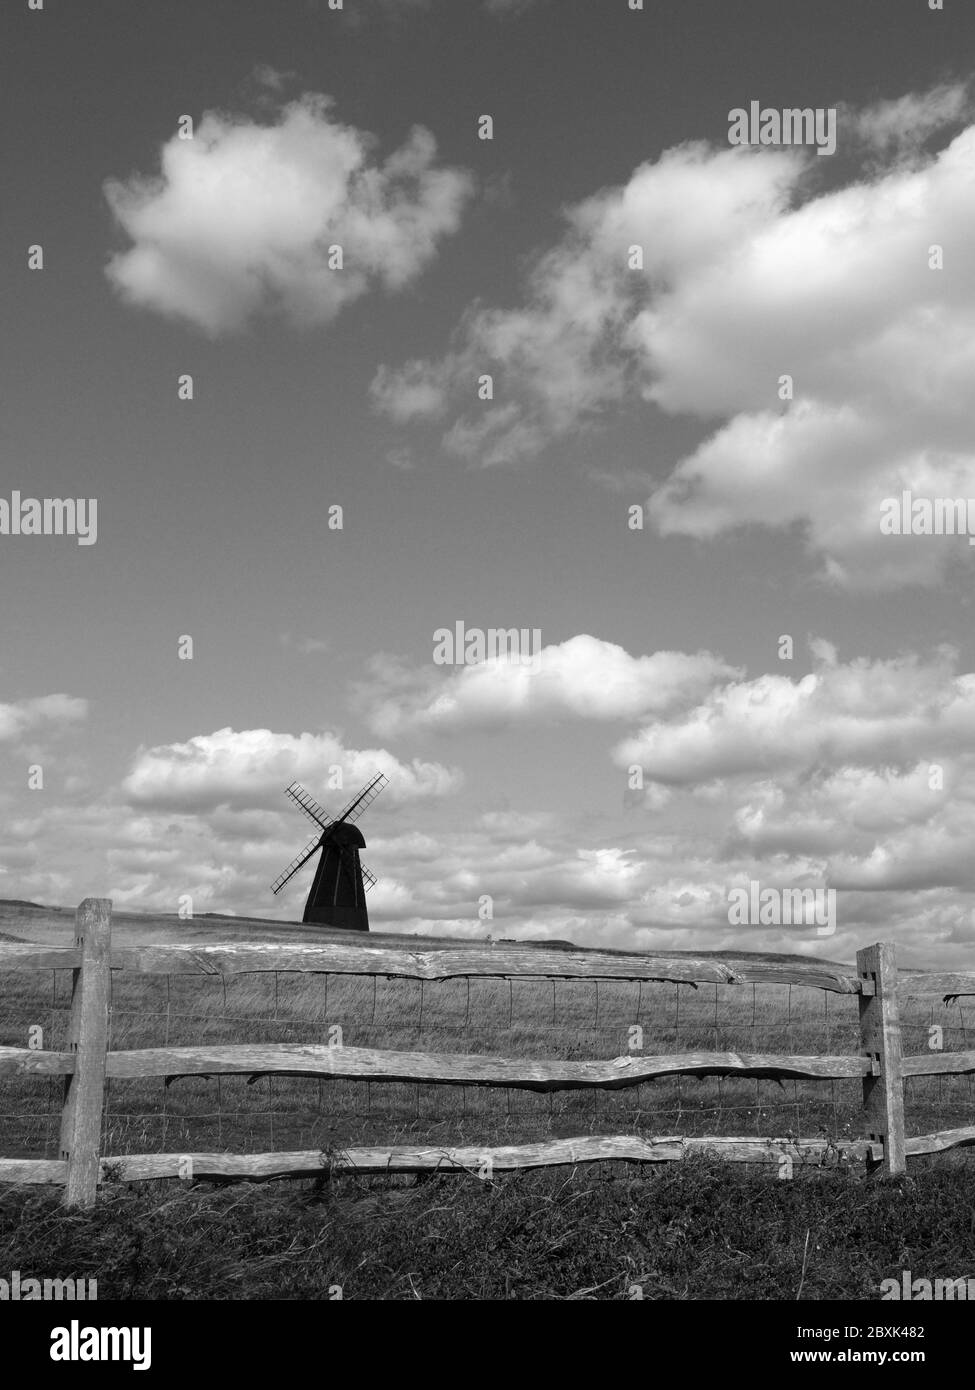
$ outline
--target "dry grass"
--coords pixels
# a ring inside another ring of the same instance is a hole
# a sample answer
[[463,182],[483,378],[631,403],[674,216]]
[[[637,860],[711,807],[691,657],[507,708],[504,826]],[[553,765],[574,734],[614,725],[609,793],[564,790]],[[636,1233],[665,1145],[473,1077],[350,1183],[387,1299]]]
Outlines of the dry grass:
[[[642,1027],[645,1054],[701,1050],[844,1054],[858,1051],[856,999],[793,986],[686,986],[608,982],[458,980],[435,982],[294,974],[162,977],[114,975],[111,1044],[115,1049],[211,1042],[327,1042],[337,1026],[344,1045],[533,1058],[611,1058],[630,1051],[631,1028]],[[384,1142],[507,1143],[588,1133],[721,1134],[841,1138],[859,1134],[860,1081],[803,1082],[726,1078],[664,1078],[623,1091],[540,1094],[516,1090],[286,1078],[222,1077],[117,1081],[108,1085],[103,1153],[324,1148]],[[46,1046],[57,1048],[63,1040],[70,983],[68,972],[17,972],[0,977],[0,1044],[23,1046],[29,1024],[42,1024]],[[0,1080],[0,1153],[8,1157],[55,1157],[60,1106],[60,1081]],[[909,1134],[972,1123],[975,1113],[972,1079],[912,1078],[906,1087]],[[932,999],[911,1003],[904,1019],[905,1051],[926,1051],[930,1023],[942,1024],[945,1051],[973,1047],[975,1005],[963,998],[949,1008]]]
[[[636,1289],[646,1299],[876,1299],[881,1280],[907,1268],[931,1278],[967,1273],[975,1212],[975,1169],[964,1155],[913,1163],[907,1179],[875,1184],[841,1169],[797,1173],[795,1182],[767,1181],[767,1171],[695,1160],[654,1169],[624,1164],[510,1175],[488,1183],[455,1176],[378,1179],[352,1175],[269,1187],[108,1183],[91,1212],[65,1211],[56,1191],[0,1191],[0,1267],[41,1276],[96,1277],[102,1299],[329,1298],[339,1286],[346,1299],[629,1299]],[[252,974],[229,977],[115,975],[110,1042],[115,1049],[208,1042],[327,1042],[337,1026],[346,1045],[543,1058],[610,1058],[627,1052],[639,1026],[643,1053],[719,1050],[805,1054],[857,1052],[857,999],[799,987],[467,980],[428,983],[356,977]],[[665,1078],[623,1091],[547,1095],[483,1088],[272,1077],[115,1081],[108,1086],[102,1153],[335,1149],[366,1142],[506,1143],[596,1132],[724,1134],[839,1138],[860,1133],[860,1083]],[[63,1043],[70,985],[69,972],[0,974],[0,1044],[23,1046],[31,1023],[43,1026],[46,1048]],[[0,1080],[0,1155],[54,1157],[61,1103],[58,1081]],[[974,1122],[971,1078],[915,1078],[907,1083],[908,1131],[915,1134]],[[975,1047],[975,1004],[913,1001],[902,1016],[906,1052],[926,1051],[930,1024],[942,1025],[945,1051]]]
[[92,1211],[66,1211],[51,1192],[0,1193],[0,1268],[36,1277],[95,1277],[100,1299],[300,1299],[391,1300],[699,1300],[878,1300],[882,1281],[907,1269],[930,1279],[969,1276],[975,1211],[975,1167],[942,1161],[895,1182],[870,1182],[843,1170],[797,1174],[795,1182],[768,1181],[747,1166],[691,1161],[649,1169],[617,1165],[510,1175],[492,1183],[438,1175],[421,1184],[349,1175],[319,1190],[304,1182],[271,1187],[147,1184],[131,1190],[110,1187]]

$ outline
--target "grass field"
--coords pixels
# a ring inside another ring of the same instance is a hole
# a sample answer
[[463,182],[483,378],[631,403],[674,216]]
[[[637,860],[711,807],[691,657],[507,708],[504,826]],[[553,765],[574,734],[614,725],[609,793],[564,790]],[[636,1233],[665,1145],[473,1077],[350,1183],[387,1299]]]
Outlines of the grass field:
[[[7,1193],[0,1205],[0,1267],[90,1271],[128,1297],[325,1297],[333,1284],[353,1297],[627,1297],[636,1283],[647,1297],[796,1297],[872,1297],[878,1281],[905,1266],[934,1277],[970,1273],[975,1218],[975,1165],[963,1155],[912,1163],[909,1177],[894,1186],[866,1182],[859,1171],[800,1172],[793,1183],[770,1181],[767,1173],[695,1161],[651,1171],[621,1164],[508,1176],[487,1184],[456,1176],[423,1180],[337,1177],[317,1189],[307,1183],[182,1190],[171,1184],[109,1188],[93,1214],[64,1214],[54,1193]],[[636,1042],[644,1053],[716,1050],[808,1054],[857,1052],[857,999],[799,987],[474,980],[435,982],[310,975],[142,976],[115,974],[110,1043],[114,1049],[210,1042],[327,1042],[337,1026],[344,1045],[541,1058],[613,1058]],[[861,1083],[667,1078],[622,1091],[544,1094],[483,1088],[285,1078],[112,1081],[107,1093],[102,1153],[319,1149],[332,1152],[357,1143],[499,1144],[594,1133],[848,1137],[860,1134]],[[22,1046],[31,1023],[45,1028],[44,1046],[58,1048],[64,1036],[70,974],[16,971],[0,976],[0,1044]],[[1,1080],[0,1153],[6,1157],[55,1157],[61,1082]],[[973,1123],[975,1100],[971,1078],[915,1078],[906,1085],[908,1134]],[[974,1001],[913,1000],[902,1014],[906,1052],[926,1051],[931,1023],[942,1026],[944,1050],[971,1048],[975,1025]],[[228,937],[227,925],[196,924],[201,939]]]
[[[857,999],[805,987],[777,985],[684,985],[606,981],[490,980],[421,981],[289,973],[157,976],[114,973],[110,1042],[113,1049],[223,1042],[327,1043],[338,1027],[345,1046],[535,1058],[612,1058],[633,1050],[648,1054],[703,1050],[841,1054],[858,1052]],[[714,1134],[837,1139],[860,1134],[860,1080],[815,1082],[720,1078],[665,1078],[615,1092],[566,1092],[550,1095],[514,1090],[264,1076],[250,1084],[245,1076],[112,1081],[107,1088],[103,1153],[324,1148],[383,1142],[506,1143],[590,1133]],[[69,971],[0,973],[0,1044],[24,1046],[29,1026],[40,1024],[49,1048],[63,1044],[70,987]],[[0,1153],[8,1157],[56,1157],[61,1082],[0,1079]],[[973,1078],[910,1078],[905,1089],[909,1135],[971,1123],[975,1117]],[[931,1023],[942,1026],[944,1051],[975,1047],[975,1001],[964,997],[947,1008],[938,997],[910,1002],[901,1010],[905,1052],[924,1052]],[[228,939],[228,924],[197,921],[191,927],[196,939]],[[124,943],[138,939],[138,927],[128,926]]]
[[53,1193],[22,1190],[0,1197],[0,1271],[19,1270],[23,1276],[97,1278],[100,1299],[330,1299],[379,1299],[770,1300],[879,1299],[881,1281],[911,1269],[915,1278],[975,1278],[975,1164],[940,1160],[891,1182],[867,1181],[850,1171],[798,1172],[793,1182],[771,1180],[748,1166],[694,1160],[648,1169],[616,1165],[614,1175],[593,1168],[508,1175],[489,1183],[450,1175],[419,1182],[343,1176],[317,1191],[308,1183],[181,1188],[174,1184],[110,1189],[91,1212],[65,1212]]

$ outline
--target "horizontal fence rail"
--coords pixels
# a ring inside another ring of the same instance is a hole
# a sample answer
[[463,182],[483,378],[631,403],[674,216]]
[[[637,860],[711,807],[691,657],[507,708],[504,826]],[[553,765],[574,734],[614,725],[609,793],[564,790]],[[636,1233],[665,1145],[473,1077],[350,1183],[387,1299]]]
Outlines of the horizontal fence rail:
[[[106,1052],[106,1078],[186,1077],[221,1074],[297,1076],[495,1086],[545,1091],[591,1087],[615,1090],[667,1075],[707,1076],[730,1075],[770,1079],[846,1079],[872,1075],[872,1062],[866,1057],[712,1052],[653,1055],[627,1054],[611,1060],[549,1062],[478,1055],[440,1054],[307,1044],[222,1044],[198,1047],[174,1047]],[[76,1070],[75,1054],[0,1046],[0,1075],[70,1075]],[[975,1072],[975,1051],[911,1056],[902,1059],[902,1076],[962,1075]]]
[[[861,993],[861,982],[853,975],[822,968],[804,960],[788,963],[728,959],[722,963],[704,958],[679,958],[581,949],[553,951],[525,942],[518,946],[459,944],[454,948],[416,949],[410,937],[401,937],[396,947],[352,946],[339,942],[322,945],[284,945],[257,943],[172,944],[116,949],[111,954],[111,968],[146,974],[190,974],[229,975],[258,972],[297,972],[399,977],[433,981],[464,977],[499,978],[549,978],[569,980],[635,980],[691,984],[790,984],[815,987],[841,994]],[[78,968],[80,954],[76,949],[0,941],[0,968]]]
[[[170,1178],[263,1180],[319,1177],[330,1172],[356,1172],[372,1174],[464,1171],[481,1173],[486,1168],[500,1172],[614,1160],[655,1163],[679,1160],[696,1154],[731,1161],[780,1165],[783,1159],[799,1163],[842,1159],[881,1160],[881,1147],[864,1139],[834,1142],[822,1140],[797,1141],[740,1137],[691,1138],[682,1136],[649,1137],[628,1135],[620,1136],[589,1136],[507,1147],[475,1146],[462,1147],[398,1146],[350,1149],[331,1154],[316,1150],[251,1155],[220,1153],[127,1155],[101,1160],[100,1182],[131,1182]],[[0,1160],[0,1182],[40,1185],[64,1185],[67,1166],[65,1162],[38,1160]],[[975,1145],[975,1125],[906,1140],[906,1154],[914,1158]]]
[[[687,1053],[670,1056],[629,1054],[606,1061],[540,1061],[476,1055],[434,1054],[324,1045],[256,1044],[193,1047],[171,1047],[107,1053],[105,1075],[110,1078],[163,1077],[174,1080],[184,1076],[225,1074],[278,1075],[493,1086],[542,1091],[583,1088],[620,1089],[665,1075],[711,1076],[736,1074],[754,1078],[844,1079],[871,1075],[870,1059],[850,1056],[792,1056],[784,1054]],[[43,1075],[74,1073],[76,1063],[72,1054],[0,1047],[0,1074]]]
[[[62,1077],[64,1086],[60,1159],[0,1159],[0,1182],[63,1185],[68,1204],[89,1205],[100,1182],[149,1180],[162,1177],[263,1180],[351,1171],[366,1173],[487,1172],[615,1160],[653,1164],[707,1152],[733,1161],[831,1163],[856,1159],[895,1175],[911,1157],[975,1145],[975,1124],[906,1139],[904,1127],[904,1078],[975,1074],[975,1050],[901,1056],[898,999],[940,995],[946,1000],[975,994],[975,972],[897,972],[892,945],[882,943],[859,951],[856,973],[806,958],[664,955],[584,949],[561,943],[471,942],[371,934],[367,941],[350,943],[346,934],[324,931],[321,944],[280,941],[155,943],[111,948],[111,902],[87,898],[77,911],[74,945],[40,945],[17,940],[0,940],[0,970],[71,970],[72,994],[67,1046],[60,1050],[0,1045],[0,1077]],[[303,1043],[209,1044],[116,1050],[108,1046],[110,972],[227,977],[261,971],[437,980],[477,978],[663,982],[681,985],[785,984],[858,997],[861,1051],[858,1055],[802,1055],[721,1051],[637,1052],[609,1059],[535,1059],[452,1052],[411,1051]],[[255,1154],[211,1153],[100,1155],[99,1148],[105,1081],[163,1077],[168,1085],[186,1077],[279,1076],[501,1088],[540,1092],[621,1090],[669,1076],[861,1081],[864,1137],[840,1139],[592,1135],[507,1146],[393,1145]],[[70,922],[68,912],[6,907],[2,924]],[[172,919],[119,916],[118,921],[154,922],[172,931]],[[287,924],[257,922],[270,932],[286,932]]]

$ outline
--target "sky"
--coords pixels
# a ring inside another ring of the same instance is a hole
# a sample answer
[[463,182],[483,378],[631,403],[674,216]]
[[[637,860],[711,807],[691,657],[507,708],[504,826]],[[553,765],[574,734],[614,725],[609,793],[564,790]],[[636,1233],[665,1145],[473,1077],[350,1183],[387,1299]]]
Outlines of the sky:
[[[967,965],[975,947],[975,774],[974,553],[964,537],[910,523],[912,500],[975,499],[975,88],[971,75],[975,14],[962,0],[680,0],[345,0],[340,10],[323,0],[12,0],[0,20],[4,54],[0,476],[0,896],[69,905],[95,894],[126,908],[300,919],[311,869],[276,899],[268,886],[307,841],[305,822],[282,793],[294,779],[333,812],[378,771],[390,784],[362,818],[375,930],[559,940],[640,950],[776,950],[846,959],[874,940],[895,940],[904,964]],[[832,111],[837,145],[731,142],[732,111]],[[2,533],[16,491],[23,499],[95,499],[91,535]],[[733,892],[836,894],[833,921],[731,920]],[[518,629],[532,650],[443,665],[439,629]],[[908,493],[908,535],[884,529],[884,505]]]

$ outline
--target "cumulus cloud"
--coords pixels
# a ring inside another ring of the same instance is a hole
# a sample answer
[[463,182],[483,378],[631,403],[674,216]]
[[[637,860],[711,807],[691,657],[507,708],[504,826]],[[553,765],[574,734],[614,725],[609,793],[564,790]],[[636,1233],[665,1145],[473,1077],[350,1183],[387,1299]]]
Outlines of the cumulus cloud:
[[[668,856],[653,853],[671,885],[677,872],[686,872],[690,897],[683,907],[715,930],[728,886],[756,880],[771,886],[829,886],[838,891],[842,931],[828,944],[831,954],[853,953],[867,931],[898,939],[914,949],[947,951],[973,938],[975,873],[970,847],[975,827],[975,676],[960,669],[958,651],[944,645],[925,658],[911,652],[889,659],[841,661],[830,643],[815,643],[813,673],[798,679],[768,674],[715,688],[696,709],[651,722],[616,746],[613,759],[623,768],[640,765],[647,780],[649,826],[661,823],[654,793],[662,786],[668,793],[664,822],[673,832]],[[682,915],[663,912],[660,886],[651,882],[644,892],[657,922]]]
[[633,311],[622,253],[604,255],[593,209],[586,205],[568,213],[569,229],[564,243],[538,258],[527,282],[525,308],[504,311],[475,305],[464,315],[451,350],[440,360],[412,359],[397,370],[381,364],[371,385],[375,407],[400,424],[419,419],[437,419],[469,393],[478,376],[489,371],[495,378],[496,405],[485,405],[476,416],[457,415],[443,442],[451,453],[489,465],[514,462],[531,456],[593,413],[624,398],[628,368],[621,351],[621,336]]
[[[975,938],[975,859],[975,680],[951,646],[887,657],[847,659],[827,640],[812,642],[813,670],[807,675],[744,675],[715,658],[666,653],[635,657],[585,636],[552,648],[551,684],[526,694],[519,670],[499,674],[511,723],[557,716],[633,720],[636,731],[613,750],[621,771],[635,761],[645,769],[646,800],[611,817],[597,796],[583,818],[555,808],[445,801],[460,778],[441,763],[397,760],[384,748],[349,750],[335,734],[279,735],[266,730],[224,731],[138,751],[124,785],[94,792],[89,780],[54,797],[4,791],[0,832],[0,863],[5,895],[71,904],[92,893],[124,905],[174,911],[188,892],[195,909],[295,918],[307,884],[298,881],[283,904],[270,898],[268,885],[301,845],[301,823],[280,792],[295,776],[333,811],[380,767],[393,781],[383,800],[394,814],[377,816],[368,827],[370,867],[380,875],[369,905],[375,927],[476,937],[486,932],[477,912],[482,894],[492,897],[496,934],[639,948],[808,950],[844,960],[868,939],[897,939],[909,963],[960,964]],[[831,887],[837,891],[839,931],[826,940],[783,928],[730,927],[727,892],[752,880],[775,887]],[[476,727],[482,713],[456,681],[465,669],[442,672],[448,714]],[[36,721],[83,716],[83,701],[44,696],[28,714]],[[436,727],[432,704],[419,698],[428,673],[413,672],[418,684],[397,715]],[[344,793],[324,791],[334,766],[343,768]],[[10,730],[9,705],[0,728]]]
[[[847,893],[975,889],[975,872],[969,848],[975,825],[975,798],[969,790],[975,770],[975,674],[960,672],[957,650],[944,645],[925,659],[911,652],[891,659],[839,661],[832,646],[817,643],[815,671],[799,679],[770,674],[716,688],[697,708],[668,722],[657,720],[616,745],[613,758],[622,767],[641,765],[650,786],[670,789],[668,816],[685,813],[696,803],[701,814],[719,817],[702,836],[727,863],[750,859],[796,876],[818,872],[820,880]],[[942,892],[938,902],[956,925],[967,908]]]
[[885,660],[856,659],[844,665],[834,660],[831,648],[825,647],[814,671],[798,680],[782,675],[763,675],[751,680],[734,681],[713,690],[696,708],[676,719],[651,723],[616,747],[615,760],[624,767],[637,762],[650,779],[668,785],[702,784],[713,780],[811,771],[825,765],[911,769],[920,760],[953,760],[960,751],[975,752],[975,675],[957,674],[957,650],[944,645],[929,661],[912,654]]
[[[634,321],[657,287],[692,277],[703,264],[720,257],[729,240],[755,233],[786,204],[804,163],[799,152],[764,152],[761,162],[738,148],[712,151],[700,143],[666,152],[657,163],[642,165],[624,188],[610,189],[565,211],[566,233],[557,245],[536,257],[524,289],[522,307],[506,310],[472,305],[463,316],[450,351],[439,360],[413,359],[397,370],[381,365],[372,384],[376,406],[400,422],[425,415],[436,419],[482,372],[494,373],[496,405],[457,418],[445,442],[451,451],[487,464],[523,459],[638,391],[646,364],[640,345],[632,338]],[[644,270],[629,269],[629,246],[644,246]]]
[[508,655],[493,656],[475,665],[411,667],[395,659],[380,656],[372,662],[371,679],[356,686],[357,698],[363,702],[371,728],[385,738],[410,730],[489,729],[517,722],[546,721],[559,716],[605,721],[629,719],[694,703],[711,686],[735,674],[735,669],[708,652],[688,653],[669,651],[634,657],[619,645],[581,633],[567,641],[542,648],[533,664],[525,665]]
[[[390,781],[384,797],[391,804],[447,795],[459,787],[461,774],[440,764],[416,759],[404,764],[385,749],[348,750],[333,733],[289,735],[262,729],[235,731],[230,727],[186,741],[139,750],[122,789],[135,805],[203,810],[223,805],[240,808],[279,805],[282,789],[293,780],[302,781],[317,800],[336,768],[341,768],[344,790],[349,795],[378,772],[384,772]],[[338,800],[348,799],[340,791]]]
[[[647,515],[661,533],[709,539],[746,527],[796,528],[826,577],[840,586],[874,588],[935,583],[953,563],[970,563],[969,548],[943,537],[883,535],[880,526],[883,502],[907,489],[922,497],[975,497],[975,398],[966,387],[975,369],[975,183],[967,176],[975,155],[975,125],[969,125],[937,153],[909,145],[970,114],[966,89],[958,85],[845,114],[853,146],[880,158],[838,187],[822,188],[823,162],[801,147],[755,149],[686,143],[637,168],[628,181],[566,210],[563,239],[534,260],[518,308],[469,307],[445,356],[379,369],[372,388],[377,406],[399,421],[448,416],[443,445],[457,455],[483,464],[517,463],[639,398],[672,415],[697,416],[711,431],[650,495]],[[471,383],[484,371],[495,377],[494,402],[470,409]],[[642,248],[643,268],[629,268],[632,246]],[[933,247],[944,249],[944,270],[934,269]],[[780,395],[783,376],[792,380],[793,401]]]
[[27,735],[33,735],[39,732],[57,732],[83,721],[88,715],[88,700],[61,693],[49,695],[31,698],[12,703],[0,703],[0,742],[13,742]]
[[[405,143],[382,163],[376,159],[374,138],[335,119],[329,98],[310,93],[285,105],[270,124],[210,111],[203,115],[191,140],[173,137],[162,147],[160,175],[107,181],[104,190],[117,222],[133,245],[110,259],[108,277],[126,301],[192,323],[212,336],[239,329],[261,312],[278,313],[291,323],[305,328],[329,323],[344,306],[376,286],[397,291],[414,279],[434,257],[439,240],[456,230],[472,183],[463,171],[437,166],[435,141],[428,131],[415,126]],[[342,246],[343,268],[329,265],[329,246]]]
[[[870,661],[843,661],[828,643],[817,643],[814,680],[733,676],[699,701],[711,719],[681,706],[652,718],[663,727],[696,730],[697,747],[686,771],[658,762],[647,769],[670,778],[665,803],[650,795],[644,808],[609,817],[598,801],[580,818],[562,808],[447,803],[435,794],[446,781],[437,764],[406,764],[407,782],[384,795],[394,815],[377,815],[367,827],[369,866],[380,875],[369,906],[375,928],[475,937],[493,934],[639,949],[751,949],[805,951],[848,960],[865,940],[897,939],[906,963],[960,965],[975,939],[973,838],[975,823],[975,677],[961,672],[954,651]],[[327,737],[227,731],[138,753],[127,786],[46,798],[22,790],[0,819],[0,868],[6,895],[71,905],[92,892],[122,905],[174,912],[188,893],[195,909],[295,919],[308,883],[296,882],[283,902],[270,898],[269,884],[302,843],[300,818],[288,810],[280,789],[296,774],[326,805],[338,810],[338,795],[322,791],[333,758],[345,751],[346,789],[365,780],[378,764],[393,775],[398,768],[385,750],[342,751]],[[770,927],[732,928],[728,922],[728,890],[756,879],[766,886],[836,888],[839,928],[833,938]],[[395,814],[395,802],[427,791],[423,806]],[[485,893],[493,902],[494,925],[487,929],[477,910]],[[710,757],[700,725],[713,724]],[[736,761],[728,749],[736,739],[746,750]]]
[[[659,372],[645,393],[666,409],[724,414],[732,417],[683,461],[650,499],[649,515],[663,533],[709,538],[748,524],[782,528],[799,523],[828,576],[842,584],[877,588],[936,581],[951,562],[967,560],[967,548],[943,537],[882,535],[879,523],[884,499],[907,490],[924,497],[964,497],[975,492],[975,458],[971,451],[971,399],[961,387],[975,364],[975,256],[971,252],[975,212],[975,189],[963,174],[975,152],[975,126],[921,165],[830,193],[780,214],[761,229],[637,316],[630,332]],[[787,409],[770,399],[783,372],[793,377],[797,402]],[[929,247],[951,247],[955,266],[943,272],[929,268]]]

